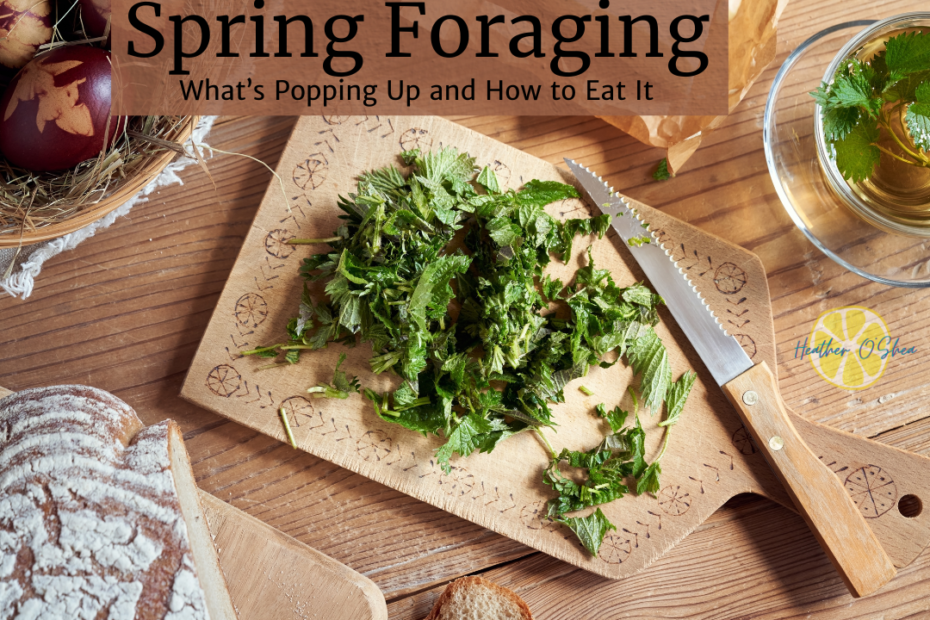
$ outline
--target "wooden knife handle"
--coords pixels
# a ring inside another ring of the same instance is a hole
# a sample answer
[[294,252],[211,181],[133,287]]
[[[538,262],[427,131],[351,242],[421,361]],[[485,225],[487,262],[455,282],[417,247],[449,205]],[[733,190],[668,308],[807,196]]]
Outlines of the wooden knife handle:
[[775,378],[766,364],[762,362],[723,386],[723,390],[752,434],[757,445],[779,478],[852,594],[857,597],[866,596],[877,590],[893,578],[896,573],[895,567],[839,480],[830,469],[817,458],[800,436],[791,421],[779,393]]

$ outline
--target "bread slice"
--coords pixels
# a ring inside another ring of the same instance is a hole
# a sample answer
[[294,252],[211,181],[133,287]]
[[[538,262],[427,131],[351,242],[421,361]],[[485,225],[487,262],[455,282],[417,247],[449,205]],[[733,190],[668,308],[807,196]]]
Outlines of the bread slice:
[[236,612],[231,602],[199,501],[193,475],[178,426],[169,420],[146,428],[129,406],[106,392],[82,386],[57,386],[23,391],[0,399],[0,618],[79,618],[83,620],[237,620]]
[[451,582],[437,601],[430,614],[425,620],[532,620],[531,612],[525,602],[512,591],[480,577],[468,576]]

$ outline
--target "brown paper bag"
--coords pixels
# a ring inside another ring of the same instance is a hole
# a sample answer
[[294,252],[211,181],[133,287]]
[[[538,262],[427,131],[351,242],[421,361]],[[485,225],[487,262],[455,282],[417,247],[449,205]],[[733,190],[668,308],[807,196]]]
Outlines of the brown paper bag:
[[[789,0],[729,0],[729,49],[728,53],[729,69],[729,112],[732,112],[761,73],[774,60],[776,53],[776,24]],[[668,168],[670,173],[675,174],[698,147],[709,132],[722,124],[726,116],[621,116],[615,117],[599,117],[646,144],[667,149]]]

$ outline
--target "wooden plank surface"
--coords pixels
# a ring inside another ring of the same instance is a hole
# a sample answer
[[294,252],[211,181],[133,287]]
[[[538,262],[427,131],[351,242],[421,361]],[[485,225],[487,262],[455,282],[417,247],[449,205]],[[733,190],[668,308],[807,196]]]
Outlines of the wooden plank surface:
[[[704,525],[645,573],[614,584],[538,554],[521,545],[179,400],[181,382],[271,176],[264,168],[246,159],[223,156],[209,162],[214,183],[195,167],[182,174],[186,185],[163,190],[108,230],[47,264],[29,301],[0,299],[0,384],[16,389],[65,382],[87,383],[111,391],[133,405],[147,424],[172,416],[182,424],[200,487],[369,576],[384,591],[393,618],[423,618],[431,591],[455,576],[493,568],[487,575],[518,588],[540,619],[577,617],[580,611],[604,612],[604,617],[787,618],[922,618],[930,608],[930,554],[924,553],[875,597],[853,602],[800,518],[766,500],[737,498],[712,516]],[[586,161],[627,194],[757,253],[765,264],[773,304],[780,387],[789,407],[806,417],[926,454],[930,453],[930,421],[926,407],[930,292],[883,287],[846,273],[816,251],[794,227],[775,195],[762,154],[761,123],[766,93],[778,66],[769,67],[726,124],[707,139],[677,178],[659,185],[648,177],[661,155],[595,119],[485,117],[454,120],[556,164],[566,155]],[[852,304],[866,305],[883,314],[892,332],[917,346],[917,354],[894,362],[877,385],[859,393],[844,392],[819,379],[806,361],[793,358],[795,348],[822,310]],[[789,3],[779,28],[778,65],[804,38],[841,19],[884,16],[925,7],[923,2],[796,2]],[[223,119],[208,140],[220,148],[247,153],[275,166],[294,118]]]

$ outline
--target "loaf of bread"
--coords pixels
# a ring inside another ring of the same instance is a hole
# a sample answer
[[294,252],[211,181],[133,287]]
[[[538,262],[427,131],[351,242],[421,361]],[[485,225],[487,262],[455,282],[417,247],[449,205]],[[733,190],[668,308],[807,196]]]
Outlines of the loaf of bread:
[[235,614],[199,502],[191,468],[177,424],[168,421],[145,428],[131,408],[107,392],[81,386],[61,386],[23,391],[0,399],[0,619],[163,620],[235,620]]
[[471,576],[458,579],[449,584],[437,601],[426,620],[532,620],[532,616],[526,603],[512,591],[480,577]]

